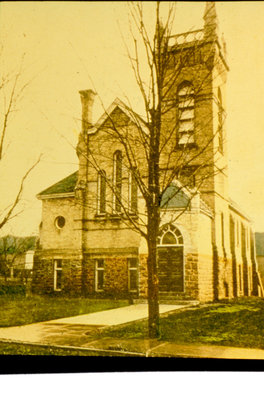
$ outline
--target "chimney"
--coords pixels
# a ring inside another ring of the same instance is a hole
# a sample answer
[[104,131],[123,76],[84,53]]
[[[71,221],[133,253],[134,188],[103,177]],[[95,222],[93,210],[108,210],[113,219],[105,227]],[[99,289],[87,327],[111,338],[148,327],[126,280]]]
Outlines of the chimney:
[[92,111],[94,100],[96,93],[92,91],[94,90],[89,89],[87,90],[83,90],[79,91],[81,99],[82,107],[82,133],[87,133],[87,131],[92,125]]

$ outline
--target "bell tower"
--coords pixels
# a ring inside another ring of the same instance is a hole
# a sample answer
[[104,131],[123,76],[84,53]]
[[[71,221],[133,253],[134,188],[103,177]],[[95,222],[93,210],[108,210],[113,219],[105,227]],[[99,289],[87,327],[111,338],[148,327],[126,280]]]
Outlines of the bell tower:
[[[163,123],[165,136],[174,129],[175,142],[173,151],[171,150],[170,162],[174,170],[178,170],[178,180],[184,184],[195,187],[200,191],[201,197],[209,206],[213,212],[212,227],[212,237],[214,273],[214,296],[218,299],[219,287],[219,282],[225,282],[228,288],[233,287],[230,278],[228,260],[230,255],[228,170],[227,140],[226,133],[226,85],[228,69],[226,58],[226,46],[223,38],[220,39],[218,19],[214,2],[206,2],[204,16],[204,25],[202,29],[190,31],[175,35],[169,38],[169,52],[170,52],[168,73],[170,86],[164,107],[168,104],[168,111]],[[227,292],[231,293],[231,289],[227,289]]]
[[173,83],[165,102],[169,105],[164,122],[167,131],[175,129],[175,150],[170,162],[180,163],[178,179],[182,182],[186,179],[188,185],[188,174],[192,177],[192,185],[198,188],[207,204],[214,210],[218,207],[218,200],[228,203],[228,167],[227,146],[225,121],[226,117],[226,84],[228,68],[226,60],[226,48],[224,40],[219,38],[219,25],[214,2],[206,2],[204,17],[204,29],[186,32],[172,36],[169,40],[170,62],[168,76],[173,76]]

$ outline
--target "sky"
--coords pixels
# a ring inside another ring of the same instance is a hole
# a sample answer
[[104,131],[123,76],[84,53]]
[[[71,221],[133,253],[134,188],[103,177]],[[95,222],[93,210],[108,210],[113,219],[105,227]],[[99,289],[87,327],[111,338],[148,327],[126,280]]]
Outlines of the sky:
[[[7,224],[0,234],[30,235],[38,233],[38,228],[41,221],[41,201],[36,199],[36,194],[78,169],[78,161],[75,150],[81,125],[81,105],[78,90],[93,88],[98,94],[94,106],[93,118],[95,123],[103,112],[102,103],[106,109],[117,96],[126,102],[126,96],[136,109],[140,108],[141,100],[126,53],[124,42],[131,45],[128,21],[128,8],[126,2],[62,2],[9,2],[1,1],[0,6],[0,43],[2,43],[1,70],[10,73],[22,68],[21,84],[30,82],[8,126],[8,146],[4,160],[0,167],[0,211],[10,204],[23,174],[42,154],[41,161],[27,179],[20,209],[21,213]],[[227,85],[227,129],[230,195],[252,219],[256,231],[264,231],[264,163],[263,159],[264,149],[263,133],[264,129],[264,37],[263,33],[264,19],[264,2],[246,1],[227,2],[216,2],[220,31],[224,33],[227,46],[227,61],[230,69]],[[179,33],[203,27],[203,17],[205,2],[177,2],[173,33]],[[153,21],[153,3],[148,1],[145,5],[146,20],[150,27]]]

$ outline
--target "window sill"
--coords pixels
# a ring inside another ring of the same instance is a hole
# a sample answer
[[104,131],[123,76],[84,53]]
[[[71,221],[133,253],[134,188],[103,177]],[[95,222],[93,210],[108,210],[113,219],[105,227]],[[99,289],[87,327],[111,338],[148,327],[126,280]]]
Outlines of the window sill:
[[107,214],[106,216],[106,213],[97,213],[96,215],[95,213],[95,218],[106,218]]
[[198,149],[198,145],[194,142],[190,143],[180,143],[178,142],[176,146],[176,150],[186,148],[191,148]]
[[123,213],[115,214],[96,214],[94,218],[97,220],[111,220],[118,221],[122,219],[124,219],[128,220],[129,218],[133,219],[137,219],[138,218],[138,214],[134,213],[128,213],[128,215],[127,215]]

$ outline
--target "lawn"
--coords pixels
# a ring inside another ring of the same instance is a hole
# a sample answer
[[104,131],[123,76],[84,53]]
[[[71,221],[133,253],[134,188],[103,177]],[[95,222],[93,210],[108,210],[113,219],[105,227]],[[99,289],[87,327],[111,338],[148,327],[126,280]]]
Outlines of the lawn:
[[31,297],[0,295],[0,307],[1,311],[0,316],[0,327],[5,327],[22,325],[49,320],[83,314],[95,312],[108,309],[120,307],[128,305],[128,300],[89,299],[85,298],[70,298],[46,296],[29,296]]
[[[229,346],[259,348],[264,349],[264,300],[257,298],[235,300],[228,302],[221,302],[214,304],[180,312],[172,313],[160,319],[160,340],[178,343],[185,343],[208,344]],[[109,337],[122,338],[147,338],[147,321],[134,323],[118,328],[111,328],[103,333]]]
[[[173,312],[160,318],[160,340],[180,343],[208,344],[241,347],[247,347],[264,349],[264,299],[254,298],[245,298],[229,301],[224,301],[213,304],[198,306],[191,309]],[[38,296],[14,298],[6,296],[0,296],[0,326],[10,326],[19,325],[92,312],[129,305],[127,300],[101,300],[78,298],[42,297]],[[0,354],[47,355],[89,355],[84,351],[18,344],[2,342],[0,346]],[[125,339],[147,338],[147,321],[139,321],[123,326],[109,328],[100,333],[93,334],[95,339],[110,337]]]
[[45,346],[25,344],[11,343],[4,342],[0,342],[0,355],[9,355],[36,356],[34,355],[41,356],[87,356],[100,355],[97,351],[92,352],[88,352],[84,350],[79,349],[75,349],[57,348],[50,346]]

